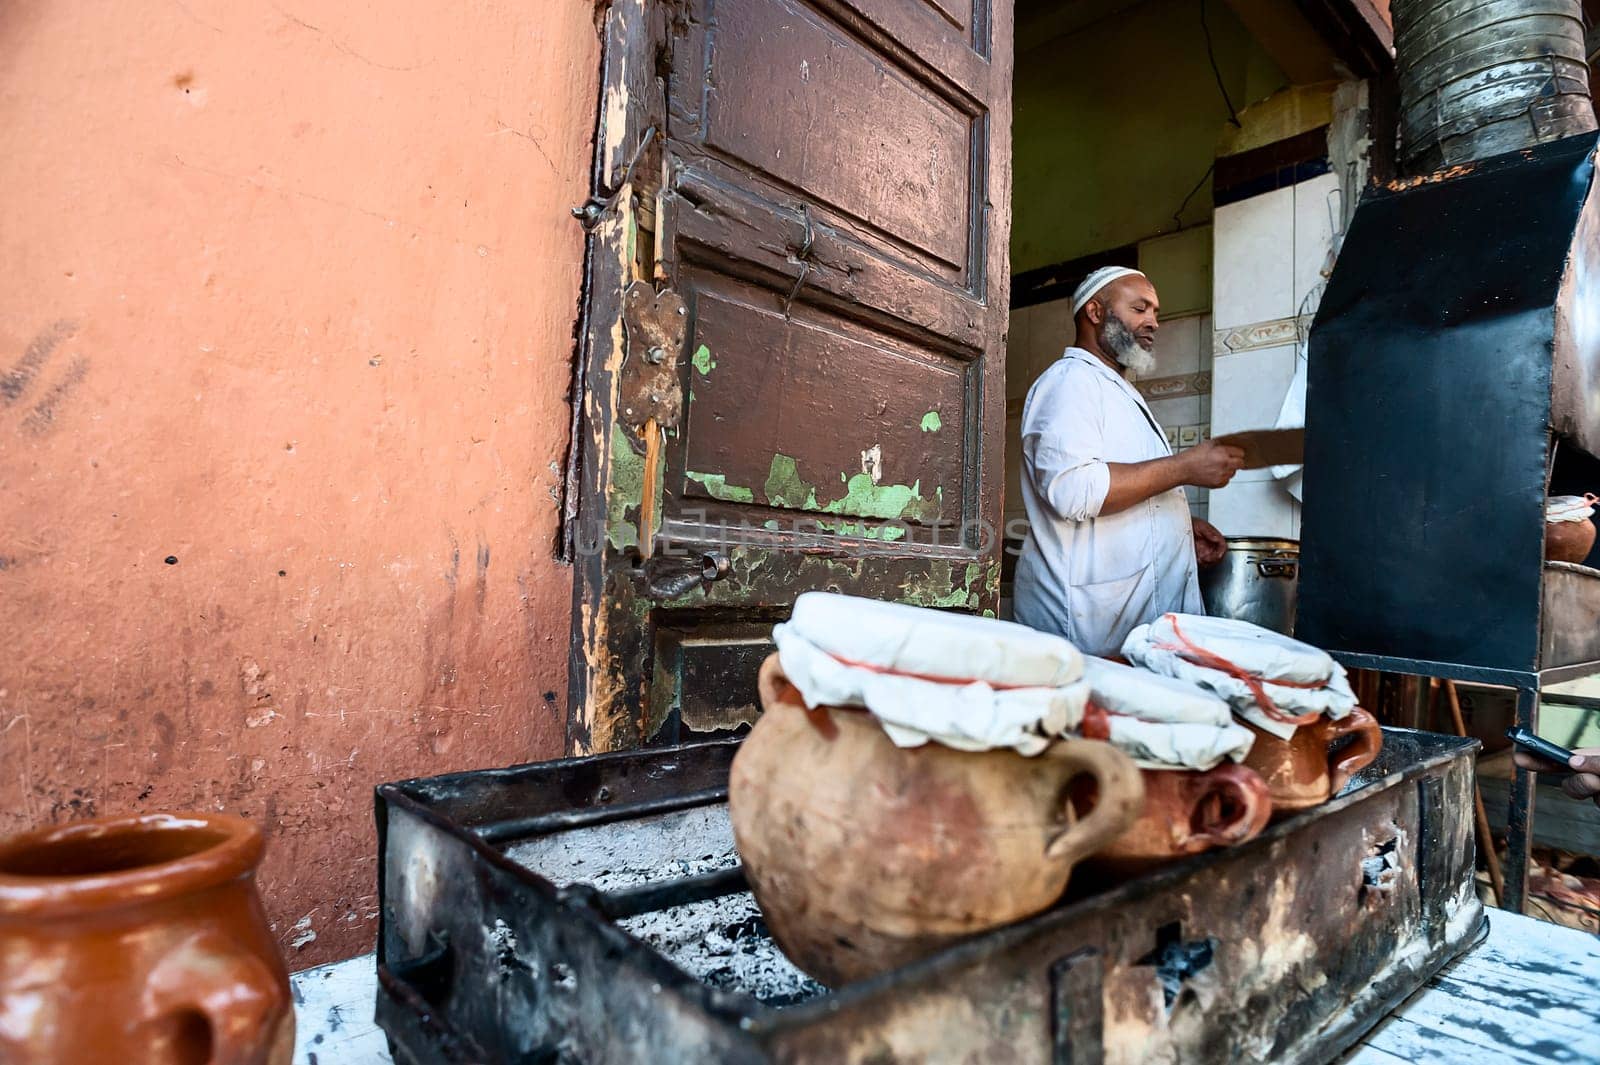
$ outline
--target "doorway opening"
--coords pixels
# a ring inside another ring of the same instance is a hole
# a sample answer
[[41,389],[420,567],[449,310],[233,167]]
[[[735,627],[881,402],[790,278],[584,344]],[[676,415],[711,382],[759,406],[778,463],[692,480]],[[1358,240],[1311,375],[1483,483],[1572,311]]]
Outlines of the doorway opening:
[[[1136,382],[1176,453],[1216,434],[1278,425],[1304,357],[1303,343],[1344,230],[1372,164],[1373,103],[1388,91],[1353,21],[1317,17],[1326,8],[1360,6],[1244,0],[1016,0],[1013,110],[1012,281],[1006,369],[1006,549],[1003,556],[1001,616],[1009,616],[1011,575],[1027,528],[1020,490],[1022,471],[1021,417],[1028,389],[1074,340],[1070,293],[1089,272],[1106,264],[1139,268],[1155,283],[1163,309],[1154,369]],[[1219,491],[1188,488],[1191,510],[1227,535],[1295,539],[1299,531],[1298,479],[1254,469]]]

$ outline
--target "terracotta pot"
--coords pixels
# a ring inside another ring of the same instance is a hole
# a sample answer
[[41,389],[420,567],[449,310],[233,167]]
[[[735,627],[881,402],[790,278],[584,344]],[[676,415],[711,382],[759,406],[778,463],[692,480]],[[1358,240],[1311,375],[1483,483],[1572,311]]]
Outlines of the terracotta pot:
[[1557,561],[1571,563],[1583,563],[1595,544],[1597,529],[1592,521],[1585,520],[1580,522],[1547,522],[1545,526],[1545,557],[1547,561]]
[[1131,871],[1215,848],[1239,844],[1257,836],[1269,822],[1274,809],[1268,785],[1256,772],[1244,765],[1225,763],[1210,770],[1141,769],[1145,795],[1144,812],[1127,831],[1094,856],[1094,865]]
[[293,1049],[294,1020],[286,971],[274,944],[254,886],[254,871],[264,849],[259,830],[240,818],[216,814],[132,816],[49,827],[0,842],[0,1060],[10,1065],[70,1065],[93,1062],[164,1065],[288,1065]]
[[[1382,747],[1381,727],[1372,715],[1359,707],[1337,722],[1325,717],[1296,729],[1292,739],[1285,741],[1239,718],[1257,737],[1244,763],[1265,779],[1271,795],[1274,812],[1293,812],[1316,806],[1341,790],[1353,775],[1376,759]],[[1348,745],[1333,751],[1335,743],[1349,735],[1356,737]]]
[[[761,667],[758,684],[764,711],[732,763],[728,795],[732,826],[748,880],[774,938],[796,965],[833,987],[902,965],[963,937],[1045,910],[1062,895],[1075,862],[1127,830],[1142,808],[1143,788],[1134,763],[1107,744],[1084,740],[1061,741],[1032,759],[1009,751],[961,752],[933,743],[914,748],[898,748],[866,711],[834,708],[807,710],[772,654]],[[1079,775],[1092,776],[1100,798],[1091,812],[1078,819],[1067,791]]]

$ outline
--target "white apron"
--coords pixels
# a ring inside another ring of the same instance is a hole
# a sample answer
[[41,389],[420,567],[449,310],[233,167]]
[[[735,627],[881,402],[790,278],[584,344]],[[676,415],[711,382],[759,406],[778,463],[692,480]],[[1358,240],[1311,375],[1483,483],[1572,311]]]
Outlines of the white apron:
[[1089,655],[1117,655],[1129,632],[1167,612],[1204,614],[1199,591],[1190,511],[1182,487],[1158,495],[1111,516],[1098,515],[1110,485],[1107,463],[1137,463],[1171,455],[1165,438],[1139,392],[1095,356],[1081,348],[1070,348],[1030,388],[1022,414],[1022,494],[1030,525],[1015,575],[1013,610],[1017,622],[1063,636]]

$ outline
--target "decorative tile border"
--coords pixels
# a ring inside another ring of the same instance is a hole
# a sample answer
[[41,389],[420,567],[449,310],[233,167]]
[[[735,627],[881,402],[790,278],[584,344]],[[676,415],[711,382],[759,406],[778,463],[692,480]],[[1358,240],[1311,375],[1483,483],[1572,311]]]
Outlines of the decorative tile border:
[[1281,346],[1296,343],[1302,328],[1309,331],[1314,315],[1310,314],[1298,317],[1291,317],[1239,326],[1226,330],[1216,331],[1213,336],[1213,358],[1245,351]]
[[1146,379],[1135,382],[1137,388],[1147,401],[1152,401],[1210,394],[1212,385],[1210,371],[1191,374]]

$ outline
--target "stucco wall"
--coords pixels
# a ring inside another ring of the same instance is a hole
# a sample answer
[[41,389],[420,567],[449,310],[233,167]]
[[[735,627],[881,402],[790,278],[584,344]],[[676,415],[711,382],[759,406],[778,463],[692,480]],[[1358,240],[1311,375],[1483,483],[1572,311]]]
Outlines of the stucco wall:
[[90,814],[199,808],[235,810],[259,821],[272,836],[260,886],[293,968],[369,949],[376,913],[371,787],[383,780],[560,755],[569,623],[569,573],[551,560],[582,241],[567,209],[585,197],[598,57],[591,5],[580,1],[446,3],[441,0],[75,3],[13,0],[0,9],[0,579],[0,832]]

